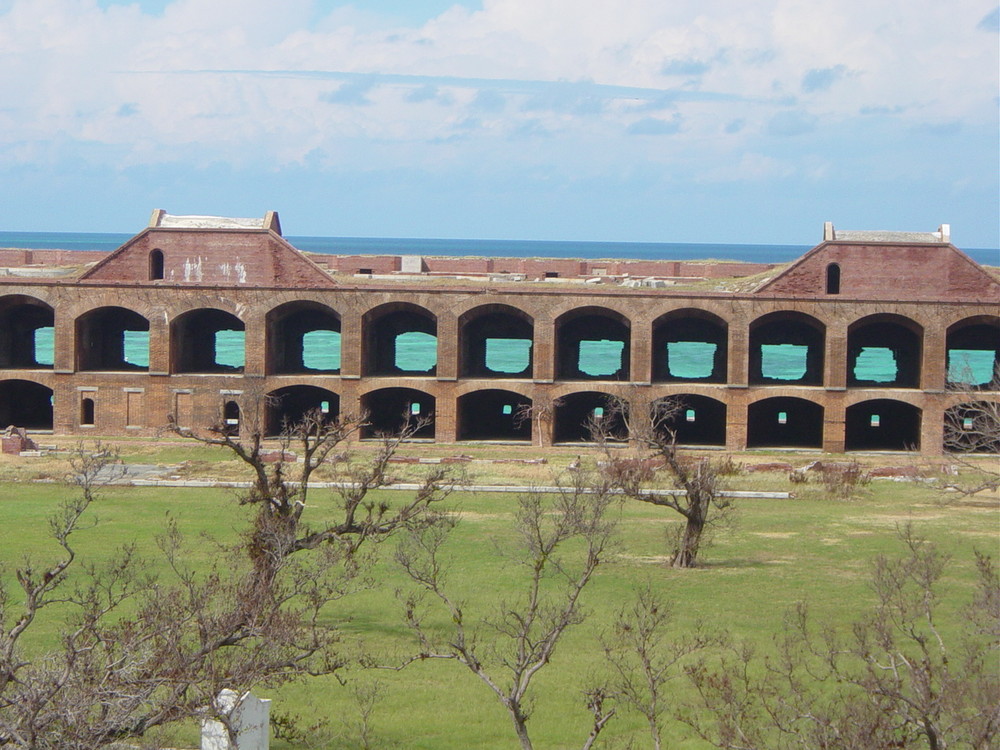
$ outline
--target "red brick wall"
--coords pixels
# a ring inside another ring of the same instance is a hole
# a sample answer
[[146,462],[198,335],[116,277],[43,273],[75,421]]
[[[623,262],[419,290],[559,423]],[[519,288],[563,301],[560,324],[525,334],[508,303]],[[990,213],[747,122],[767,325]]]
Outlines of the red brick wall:
[[993,300],[1000,299],[1000,284],[966,256],[950,245],[913,245],[825,243],[804,256],[802,260],[761,289],[769,293],[813,297],[826,295],[826,277],[828,265],[837,263],[841,268],[840,295],[854,299],[908,299],[947,300],[974,299]]

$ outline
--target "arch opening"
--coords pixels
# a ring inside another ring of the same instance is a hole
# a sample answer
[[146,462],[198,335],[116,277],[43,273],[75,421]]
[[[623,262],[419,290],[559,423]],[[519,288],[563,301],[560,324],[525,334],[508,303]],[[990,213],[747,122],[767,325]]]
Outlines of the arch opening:
[[23,295],[11,295],[0,300],[0,369],[52,369],[54,362],[54,311],[52,307],[36,299]]
[[487,378],[528,378],[532,376],[533,360],[533,324],[530,318],[515,309],[502,306],[492,306],[472,312],[467,320],[465,315],[459,322],[460,360],[460,375],[464,377]]
[[916,388],[920,387],[923,331],[921,327],[912,321],[894,316],[873,316],[856,322],[849,327],[847,340],[848,358],[847,387],[887,387]]
[[794,397],[771,397],[751,404],[748,409],[747,438],[747,448],[769,447],[822,448],[824,410],[822,406],[808,400]]
[[654,382],[696,381],[714,383],[725,382],[727,378],[728,328],[722,318],[699,311],[689,310],[675,312],[662,317],[653,325],[653,347],[652,378]]
[[526,441],[531,439],[531,426],[530,411],[532,403],[531,399],[513,392],[499,389],[486,389],[465,394],[458,399],[458,415],[457,436],[459,440],[485,440]]
[[332,309],[317,303],[293,302],[271,311],[267,317],[267,372],[275,374],[338,373],[341,366],[341,322],[339,317]]
[[749,380],[752,385],[774,384],[822,385],[825,341],[825,327],[818,320],[802,313],[790,312],[776,312],[762,317],[750,325]]
[[944,439],[943,446],[946,451],[956,453],[1000,454],[1000,402],[988,401],[975,401],[955,405],[946,410],[944,424]]
[[845,451],[868,450],[884,450],[901,451],[918,450],[920,444],[921,410],[913,405],[890,399],[874,399],[855,404],[846,408],[845,425]]
[[421,307],[405,304],[391,304],[370,313],[366,314],[364,322],[366,350],[365,355],[365,373],[369,375],[435,375],[437,362],[437,322],[433,314]]
[[32,381],[13,379],[0,381],[0,429],[15,426],[33,430],[51,430],[53,426],[53,392],[51,388]]
[[946,335],[946,378],[949,386],[980,390],[1000,390],[1000,318],[989,316],[982,316],[962,321],[950,327]]
[[370,438],[382,435],[397,435],[409,423],[422,422],[421,426],[411,437],[417,439],[433,439],[435,432],[435,398],[429,394],[410,388],[386,388],[370,392],[361,398],[362,409],[368,416],[368,423],[361,431],[362,438]]
[[557,377],[561,379],[582,380],[625,380],[629,379],[630,341],[630,331],[627,319],[614,312],[589,308],[561,316],[556,322]]
[[77,369],[81,371],[147,371],[149,366],[149,321],[141,315],[129,309],[120,307],[104,307],[87,312],[76,319],[76,355]]
[[575,442],[588,442],[592,441],[591,426],[596,422],[602,430],[614,440],[624,441],[628,439],[627,416],[622,414],[614,399],[607,394],[598,392],[576,392],[557,399],[554,412],[553,438],[556,443]]
[[280,435],[286,428],[296,425],[309,413],[316,412],[325,420],[333,421],[339,416],[340,400],[337,394],[324,388],[308,385],[295,385],[281,388],[269,393],[267,399],[266,424],[266,434],[270,436]]
[[678,445],[726,446],[727,408],[725,403],[709,397],[695,394],[682,394],[657,400],[651,406],[661,417],[659,423],[661,427],[674,432]]
[[233,314],[217,309],[205,308],[191,311],[180,316],[172,323],[171,330],[172,371],[178,373],[235,373],[243,371],[245,358],[245,328],[243,322]]

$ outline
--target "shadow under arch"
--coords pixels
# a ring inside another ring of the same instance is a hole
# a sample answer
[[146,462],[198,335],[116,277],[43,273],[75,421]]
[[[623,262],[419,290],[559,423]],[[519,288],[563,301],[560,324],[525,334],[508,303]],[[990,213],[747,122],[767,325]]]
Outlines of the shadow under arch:
[[0,381],[0,429],[15,426],[33,430],[53,430],[53,389],[30,380],[10,379]]
[[753,385],[771,384],[822,385],[823,381],[825,337],[825,325],[815,317],[796,311],[777,311],[762,316],[751,322],[749,332],[749,382]]
[[857,320],[850,324],[847,332],[848,368],[846,380],[848,387],[884,387],[919,388],[921,378],[921,364],[924,332],[922,326],[907,317],[893,314],[875,314]]
[[556,375],[558,379],[579,380],[629,380],[631,337],[629,319],[616,311],[601,307],[582,307],[567,311],[558,317],[555,322],[556,360]]
[[149,320],[135,311],[118,306],[108,306],[92,309],[82,314],[75,320],[77,369],[81,371],[149,371]]
[[692,381],[715,383],[726,382],[728,363],[728,323],[718,315],[695,308],[683,308],[665,314],[653,321],[652,382],[669,382]]
[[678,445],[726,446],[727,406],[724,402],[707,396],[692,394],[679,394],[664,397],[653,402],[651,408],[667,414],[659,425],[674,432]]
[[766,398],[750,404],[748,408],[747,431],[747,448],[770,447],[821,448],[823,443],[824,409],[820,404],[797,397],[778,396]]
[[462,314],[458,319],[459,372],[461,377],[490,378],[531,378],[533,369],[534,322],[532,317],[518,308],[502,304],[490,304],[474,308]]
[[469,392],[459,397],[457,403],[458,422],[457,427],[457,439],[462,440],[496,440],[529,441],[531,437],[532,420],[530,412],[532,399],[511,391],[500,389],[483,389]]
[[327,419],[333,420],[338,417],[340,409],[340,396],[334,392],[320,387],[309,385],[292,385],[277,389],[269,393],[266,400],[265,435],[272,436],[281,434],[285,427],[295,425],[310,411],[317,410]]
[[244,323],[234,314],[216,308],[197,308],[181,314],[171,321],[171,373],[235,373],[243,371],[245,355]]
[[382,435],[395,435],[400,433],[409,421],[418,420],[425,422],[411,437],[418,439],[433,439],[435,434],[435,410],[436,400],[432,395],[413,388],[391,387],[371,391],[361,397],[361,409],[367,416],[367,425],[361,429],[361,438],[370,438]]
[[553,425],[553,440],[558,443],[575,442],[588,442],[592,441],[591,426],[596,422],[601,430],[613,440],[628,440],[627,415],[621,414],[619,402],[609,394],[595,391],[580,391],[561,396],[555,403]]
[[983,315],[966,318],[949,326],[946,332],[946,379],[950,387],[965,388],[977,390],[1000,390],[1000,316]]
[[965,402],[954,405],[946,410],[944,420],[944,434],[943,447],[946,452],[957,453],[1000,454],[1000,402],[987,400]]
[[391,302],[377,307],[365,313],[362,320],[363,338],[363,362],[365,375],[376,375],[427,376],[436,374],[437,358],[437,318],[430,310],[415,304],[403,302]]
[[919,408],[908,403],[891,399],[872,399],[856,403],[847,407],[845,417],[845,451],[868,450],[888,450],[897,451],[918,450],[920,445],[921,421],[922,413]]
[[273,374],[338,373],[341,366],[341,318],[335,310],[319,302],[303,300],[287,302],[272,309],[266,314],[266,329],[267,345],[266,372]]
[[0,369],[52,369],[54,361],[54,308],[46,302],[28,295],[16,294],[0,297]]

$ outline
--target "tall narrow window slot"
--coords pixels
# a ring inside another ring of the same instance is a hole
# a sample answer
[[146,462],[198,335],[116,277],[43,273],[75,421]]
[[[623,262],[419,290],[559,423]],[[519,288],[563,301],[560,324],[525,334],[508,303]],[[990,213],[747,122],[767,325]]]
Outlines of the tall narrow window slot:
[[826,293],[832,295],[836,295],[840,293],[841,275],[841,270],[839,264],[835,263],[830,263],[826,269]]
[[95,411],[94,400],[88,397],[84,397],[81,401],[80,424],[86,426],[90,426],[94,425],[94,415]]
[[149,280],[162,280],[164,277],[164,259],[162,251],[158,249],[155,249],[150,252],[149,259]]

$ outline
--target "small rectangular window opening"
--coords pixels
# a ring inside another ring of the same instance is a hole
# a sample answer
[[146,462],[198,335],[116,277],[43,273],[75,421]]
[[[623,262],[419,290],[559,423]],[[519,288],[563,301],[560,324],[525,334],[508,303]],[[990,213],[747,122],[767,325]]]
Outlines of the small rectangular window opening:
[[777,417],[778,424],[784,425],[787,424],[787,412],[779,411]]
[[547,271],[543,274],[545,278],[558,278],[559,276],[559,272],[551,271]]
[[369,268],[359,268],[357,272],[359,274],[366,275],[370,275],[373,273],[373,269]]

